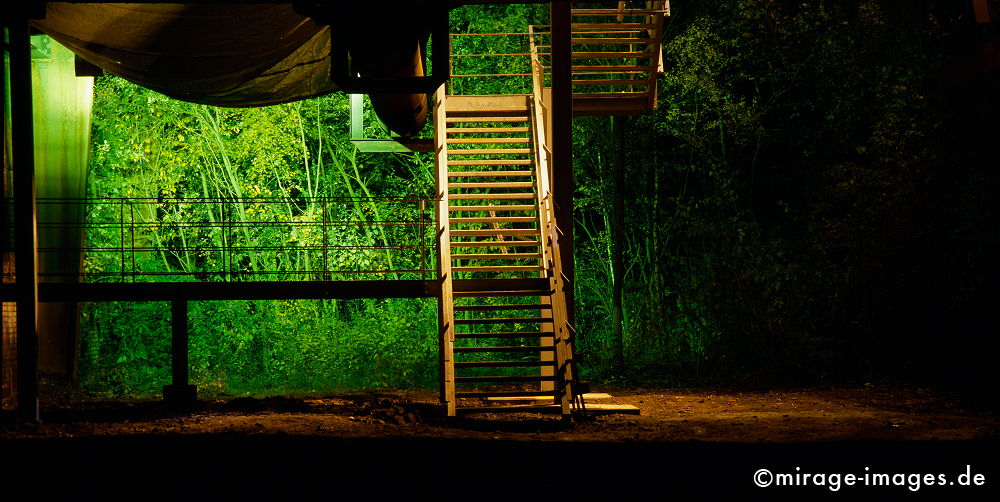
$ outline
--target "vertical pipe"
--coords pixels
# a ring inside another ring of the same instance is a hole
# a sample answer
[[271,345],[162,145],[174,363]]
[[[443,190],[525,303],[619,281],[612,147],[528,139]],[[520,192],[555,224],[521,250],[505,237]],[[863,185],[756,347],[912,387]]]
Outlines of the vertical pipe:
[[26,17],[21,17],[22,12],[14,8],[13,19],[9,24],[12,133],[13,188],[14,196],[15,270],[16,319],[17,325],[17,413],[22,420],[39,421],[38,396],[38,347],[37,324],[38,297],[36,203],[32,112],[30,33]]
[[622,115],[613,115],[612,120],[612,126],[615,148],[612,165],[612,177],[613,181],[612,192],[612,224],[613,228],[608,230],[613,234],[612,245],[612,347],[614,365],[616,370],[623,370],[625,365],[624,350],[624,312],[623,308],[624,250],[625,161],[625,131],[626,117]]

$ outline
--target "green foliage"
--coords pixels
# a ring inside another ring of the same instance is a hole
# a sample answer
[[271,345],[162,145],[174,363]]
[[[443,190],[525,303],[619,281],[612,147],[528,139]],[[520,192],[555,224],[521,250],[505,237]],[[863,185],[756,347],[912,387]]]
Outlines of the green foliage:
[[[941,62],[942,20],[931,17],[916,24],[891,23],[882,2],[787,2],[771,0],[719,0],[676,5],[664,42],[666,72],[660,80],[659,105],[654,112],[630,120],[626,143],[625,320],[624,344],[632,378],[680,383],[729,382],[757,383],[868,377],[922,366],[925,343],[937,336],[927,323],[940,305],[916,294],[923,290],[947,297],[970,287],[937,274],[959,265],[941,261],[942,247],[956,249],[952,225],[926,223],[936,211],[985,217],[985,210],[952,209],[965,182],[940,185],[940,174],[950,169],[947,158],[969,157],[944,139],[946,130],[932,75]],[[577,120],[575,155],[577,183],[577,313],[581,349],[592,354],[593,377],[613,379],[611,353],[612,177],[607,166],[617,146],[606,118]],[[995,232],[991,232],[976,241],[995,250]],[[956,310],[967,311],[974,303],[964,300]],[[981,260],[963,263],[986,271]]]
[[[665,73],[660,79],[658,109],[627,120],[626,143],[618,145],[607,117],[578,118],[574,123],[577,348],[584,353],[584,377],[631,383],[704,384],[819,382],[896,374],[963,379],[973,371],[936,372],[935,356],[961,362],[974,350],[988,369],[982,333],[993,333],[998,251],[996,158],[983,152],[997,130],[941,110],[963,100],[941,94],[935,71],[962,45],[944,2],[916,22],[900,22],[897,2],[861,1],[712,0],[674,3],[664,39]],[[415,216],[415,207],[358,202],[333,208],[288,201],[311,196],[376,197],[425,196],[433,192],[432,160],[426,155],[359,154],[347,140],[347,98],[341,95],[259,109],[217,109],[181,103],[108,77],[96,83],[90,196],[148,197],[158,202],[137,215],[158,222],[157,232],[136,243],[165,251],[124,258],[113,252],[85,257],[88,272],[119,275],[134,268],[153,273],[185,272],[175,280],[217,280],[220,273],[277,269],[290,274],[310,271],[321,256],[305,251],[240,255],[234,270],[209,250],[223,242],[222,231],[185,231],[183,224],[231,218],[258,224],[224,237],[245,246],[318,242],[316,233],[261,231],[267,222],[404,218]],[[434,300],[192,302],[192,377],[201,388],[217,392],[250,393],[398,386],[431,387],[437,377]],[[86,304],[82,320],[81,379],[93,391],[128,394],[154,392],[168,379],[169,306],[157,303]],[[412,257],[362,248],[408,237],[365,225],[334,230],[330,239],[356,249],[329,258],[339,268],[416,268]],[[483,6],[465,6],[452,12],[452,34],[518,32],[529,23],[544,22],[545,6]],[[619,189],[625,198],[623,322],[624,374],[614,368],[614,194]],[[523,37],[453,37],[454,53],[495,54],[527,52]],[[465,58],[455,73],[527,73],[526,58]],[[453,79],[453,93],[522,93],[529,88],[512,79]],[[283,197],[282,202],[252,202],[225,208],[194,207],[181,199],[199,197]],[[89,244],[116,250],[124,236],[113,226],[91,225],[86,236]],[[90,222],[116,221],[132,207],[93,206]],[[625,149],[625,185],[616,187],[611,162],[618,148]],[[383,134],[369,118],[369,138]]]
[[[421,269],[419,253],[398,251],[388,246],[420,244],[419,227],[364,224],[360,222],[417,220],[418,203],[393,199],[427,197],[432,185],[428,156],[361,155],[348,140],[347,96],[335,95],[291,104],[249,109],[222,109],[180,102],[109,76],[96,83],[90,198],[127,197],[121,201],[91,203],[86,242],[97,250],[85,256],[85,269],[93,280],[132,280],[132,272],[159,280],[239,280],[245,273],[271,272],[253,279],[319,279],[319,271],[389,270],[369,278],[396,277],[394,270]],[[428,387],[437,375],[434,300],[316,301],[191,302],[190,315],[192,381],[208,392],[232,393],[288,392],[353,388]],[[83,306],[81,380],[93,392],[129,395],[155,393],[169,380],[170,305],[161,303],[102,303]],[[122,224],[140,223],[140,231],[122,232]],[[346,223],[319,230],[322,219]],[[241,224],[223,233],[222,220]],[[318,250],[324,242],[332,247],[328,257]],[[215,203],[195,203],[195,198],[212,199]],[[233,250],[229,255],[218,251],[224,245]]]
[[[469,5],[453,10],[450,17],[451,44],[453,77],[448,91],[454,94],[527,94],[532,92],[530,58],[524,55],[530,52],[529,40],[526,35],[527,25],[547,23],[547,5]],[[460,75],[502,75],[479,77],[460,77]]]

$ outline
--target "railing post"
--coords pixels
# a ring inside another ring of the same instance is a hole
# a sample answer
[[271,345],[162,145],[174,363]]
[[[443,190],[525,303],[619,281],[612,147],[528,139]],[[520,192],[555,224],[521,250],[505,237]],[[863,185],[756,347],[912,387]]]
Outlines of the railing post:
[[324,266],[323,280],[329,281],[330,279],[328,259],[328,249],[329,245],[328,234],[328,211],[327,198],[324,196],[322,207],[323,216],[322,217],[322,238],[323,268]]
[[421,270],[421,279],[426,281],[427,277],[426,244],[426,223],[427,219],[426,214],[426,200],[420,198],[419,203],[419,222],[417,226],[417,230],[419,234],[420,264]]
[[647,86],[647,109],[651,110],[656,108],[658,101],[657,84],[658,76],[661,71],[663,66],[661,42],[664,28],[664,20],[668,12],[669,7],[662,1],[654,1],[652,5],[653,10],[662,10],[666,8],[667,11],[660,13],[654,13],[649,15],[648,20],[655,26],[650,34],[651,39],[649,50],[655,52],[655,54],[650,54],[650,63],[649,80]]
[[125,235],[124,214],[124,210],[126,198],[120,198],[120,257],[121,279],[122,283],[126,283],[125,256]]
[[131,255],[132,283],[136,282],[137,270],[136,270],[135,247],[135,223],[134,204],[130,203],[129,205],[130,213],[130,220],[131,224],[130,226],[131,248],[130,257]]
[[171,358],[172,384],[163,387],[164,400],[175,404],[195,402],[197,398],[195,386],[189,384],[189,347],[188,324],[188,304],[186,300],[176,299],[171,302]]
[[228,282],[232,282],[232,250],[230,244],[230,229],[231,205],[226,197],[220,198],[223,208],[222,215],[223,242],[222,240],[223,250],[223,264],[225,271],[224,279]]

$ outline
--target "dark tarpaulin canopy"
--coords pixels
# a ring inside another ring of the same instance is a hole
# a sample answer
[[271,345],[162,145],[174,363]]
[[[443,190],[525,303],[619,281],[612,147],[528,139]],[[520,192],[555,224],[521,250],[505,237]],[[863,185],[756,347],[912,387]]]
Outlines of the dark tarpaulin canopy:
[[[38,196],[82,200],[85,195],[89,147],[91,79],[75,78],[72,53],[110,73],[180,100],[219,106],[264,106],[323,95],[338,90],[331,78],[331,30],[294,11],[290,4],[244,4],[237,2],[209,4],[118,4],[47,2],[45,17],[30,24],[59,43],[33,57],[35,162]],[[351,51],[360,76],[387,77],[423,76],[422,31],[425,20],[417,15],[430,0],[391,0],[397,8],[378,14],[395,20],[393,27],[373,31],[355,23],[368,7],[326,4],[343,44]],[[84,216],[79,203],[50,201],[38,209],[38,247],[51,250],[38,263],[47,283],[60,277],[74,282],[81,268],[81,254],[71,251],[81,243],[84,233],[47,229],[50,223],[63,222],[82,230]],[[76,304],[49,303],[39,310],[39,367],[43,372],[70,374],[76,330],[72,326]],[[421,130],[426,116],[426,94],[371,94],[373,106],[387,126],[404,135]],[[31,37],[38,47],[50,47],[45,37]],[[5,126],[5,149],[11,144],[10,127]],[[5,123],[10,123],[9,106],[5,106]],[[4,156],[6,172],[9,156]]]
[[32,26],[49,35],[81,57],[106,71],[172,97],[188,101],[221,106],[262,106],[322,95],[337,90],[330,78],[330,60],[331,42],[329,28],[295,12],[290,4],[79,4],[52,2],[46,5],[46,18],[32,22]]
[[[47,4],[45,17],[30,24],[59,43],[49,45],[45,36],[32,36],[33,110],[36,186],[39,197],[69,198],[64,204],[50,200],[38,208],[38,247],[49,250],[41,255],[38,263],[43,282],[76,280],[81,269],[81,254],[72,250],[82,243],[83,206],[78,201],[85,197],[89,147],[91,79],[74,77],[73,53],[109,72],[177,99],[219,106],[264,106],[327,94],[337,89],[330,77],[331,30],[293,11],[289,4],[214,4],[192,5],[170,4],[77,4],[57,2]],[[74,324],[76,303],[49,303],[38,306],[39,370],[53,374],[71,374],[76,331]],[[4,353],[9,354],[7,339],[14,336],[14,328],[4,330]],[[11,144],[10,127],[5,125],[5,149]],[[5,124],[10,124],[9,106],[5,106]],[[4,155],[5,171],[10,156]]]

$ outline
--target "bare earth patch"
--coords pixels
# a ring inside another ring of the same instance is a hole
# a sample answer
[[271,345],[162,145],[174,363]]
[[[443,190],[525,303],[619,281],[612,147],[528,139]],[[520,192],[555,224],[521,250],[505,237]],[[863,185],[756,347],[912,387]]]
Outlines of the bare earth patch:
[[433,391],[366,393],[300,397],[244,398],[208,401],[186,409],[171,408],[156,401],[126,403],[98,402],[47,403],[43,409],[43,425],[6,425],[0,428],[0,439],[116,436],[134,434],[160,435],[229,433],[254,435],[271,433],[359,438],[436,437],[479,439],[672,442],[689,441],[796,443],[853,440],[969,440],[996,437],[998,429],[994,413],[966,409],[960,401],[945,398],[925,389],[874,389],[870,388],[752,392],[730,392],[665,389],[630,389],[599,387],[595,391],[611,393],[612,398],[590,401],[603,404],[631,404],[641,409],[641,415],[607,415],[576,423],[563,423],[558,417],[532,414],[481,414],[449,420],[442,416]]
[[[759,467],[865,473],[874,470],[957,475],[967,468],[987,476],[987,487],[964,487],[958,498],[977,498],[1000,482],[997,460],[997,422],[993,412],[968,408],[961,401],[920,388],[863,388],[735,392],[665,389],[632,389],[595,386],[594,391],[610,393],[612,398],[593,402],[634,405],[641,409],[641,415],[607,415],[570,423],[552,415],[488,414],[449,419],[443,416],[434,391],[416,391],[212,400],[181,410],[155,401],[127,403],[61,400],[43,406],[43,424],[5,424],[0,427],[4,459],[21,480],[46,473],[24,467],[34,465],[58,466],[58,474],[77,480],[64,486],[100,487],[94,480],[113,479],[113,485],[145,484],[152,472],[171,488],[166,498],[185,497],[195,479],[203,495],[304,494],[332,482],[405,483],[413,489],[435,490],[443,478],[449,486],[478,491],[497,477],[514,479],[524,490],[567,489],[582,494],[616,495],[621,478],[669,485],[668,493],[714,494],[735,490],[765,496],[750,478]],[[879,487],[912,493],[912,486]],[[831,491],[829,485],[794,489]],[[235,485],[222,479],[239,479]]]

